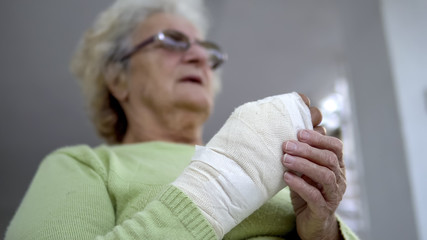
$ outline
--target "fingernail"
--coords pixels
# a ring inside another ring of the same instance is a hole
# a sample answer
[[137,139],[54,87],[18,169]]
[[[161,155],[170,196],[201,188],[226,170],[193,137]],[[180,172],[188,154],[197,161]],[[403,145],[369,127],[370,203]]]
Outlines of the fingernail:
[[303,130],[301,131],[300,132],[300,138],[304,140],[308,139],[309,138],[309,134],[308,131],[304,130]]
[[297,147],[295,143],[289,141],[289,142],[286,143],[286,150],[291,151],[295,151]]
[[287,154],[285,154],[284,157],[284,162],[286,163],[290,163],[294,162],[294,157]]
[[293,177],[291,175],[287,170],[284,174],[284,178],[285,180],[289,180]]

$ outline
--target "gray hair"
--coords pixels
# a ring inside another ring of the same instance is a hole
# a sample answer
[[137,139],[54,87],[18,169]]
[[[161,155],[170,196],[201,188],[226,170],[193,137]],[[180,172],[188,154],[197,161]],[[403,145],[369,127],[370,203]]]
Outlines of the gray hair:
[[122,140],[127,129],[127,119],[119,103],[109,91],[107,87],[105,73],[108,62],[113,55],[121,52],[128,51],[131,47],[131,38],[134,31],[139,24],[151,15],[157,13],[170,13],[185,17],[192,22],[202,35],[205,36],[207,31],[208,25],[203,0],[117,0],[111,6],[99,15],[94,24],[85,34],[78,46],[71,63],[71,71],[79,78],[83,92],[87,100],[93,122],[99,135],[110,143],[120,143]]

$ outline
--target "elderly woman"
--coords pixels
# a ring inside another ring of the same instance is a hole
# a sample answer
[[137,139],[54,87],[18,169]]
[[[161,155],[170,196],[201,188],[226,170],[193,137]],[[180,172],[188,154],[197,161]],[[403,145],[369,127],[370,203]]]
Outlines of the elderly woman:
[[205,147],[198,146],[194,150],[194,144],[202,145],[202,125],[210,115],[219,85],[219,77],[215,70],[225,61],[225,55],[216,44],[204,40],[206,29],[203,7],[199,1],[119,0],[103,13],[85,36],[73,61],[73,70],[82,81],[82,85],[90,104],[93,120],[99,134],[110,144],[92,148],[84,145],[59,149],[44,159],[6,234],[6,239],[240,239],[254,238],[325,239],[356,238],[334,213],[345,191],[345,168],[342,161],[342,145],[339,140],[320,134],[322,127],[299,131],[297,140],[296,127],[311,128],[322,120],[317,108],[307,108],[299,96],[291,94],[266,99],[239,107],[221,129]]

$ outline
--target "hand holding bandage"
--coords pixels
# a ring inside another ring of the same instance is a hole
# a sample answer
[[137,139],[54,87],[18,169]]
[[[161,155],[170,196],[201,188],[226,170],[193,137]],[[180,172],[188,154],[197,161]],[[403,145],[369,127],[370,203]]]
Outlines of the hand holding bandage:
[[254,102],[247,103],[239,107],[234,111],[221,129],[208,143],[205,147],[197,146],[196,151],[191,163],[173,184],[179,188],[189,196],[202,211],[214,228],[220,238],[253,212],[279,191],[285,187],[283,179],[284,170],[281,160],[283,155],[282,145],[285,140],[297,139],[296,134],[299,129],[312,129],[312,123],[309,109],[297,93],[292,93],[270,97]]

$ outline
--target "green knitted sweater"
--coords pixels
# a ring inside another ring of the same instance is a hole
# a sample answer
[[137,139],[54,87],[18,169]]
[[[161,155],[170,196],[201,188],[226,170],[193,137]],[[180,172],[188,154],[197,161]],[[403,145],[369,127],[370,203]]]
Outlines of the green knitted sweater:
[[[78,146],[59,149],[46,157],[41,164],[27,192],[6,233],[6,240],[35,239],[201,239],[216,239],[214,231],[197,207],[185,194],[171,184],[189,163],[194,152],[194,146],[161,142],[144,143],[112,146],[101,146],[94,149],[87,146]],[[249,238],[266,239],[296,239],[295,224],[295,217],[289,197],[289,190],[285,189],[278,194],[227,234],[224,239],[245,239]],[[356,238],[346,226],[340,222],[341,232],[347,240]]]

